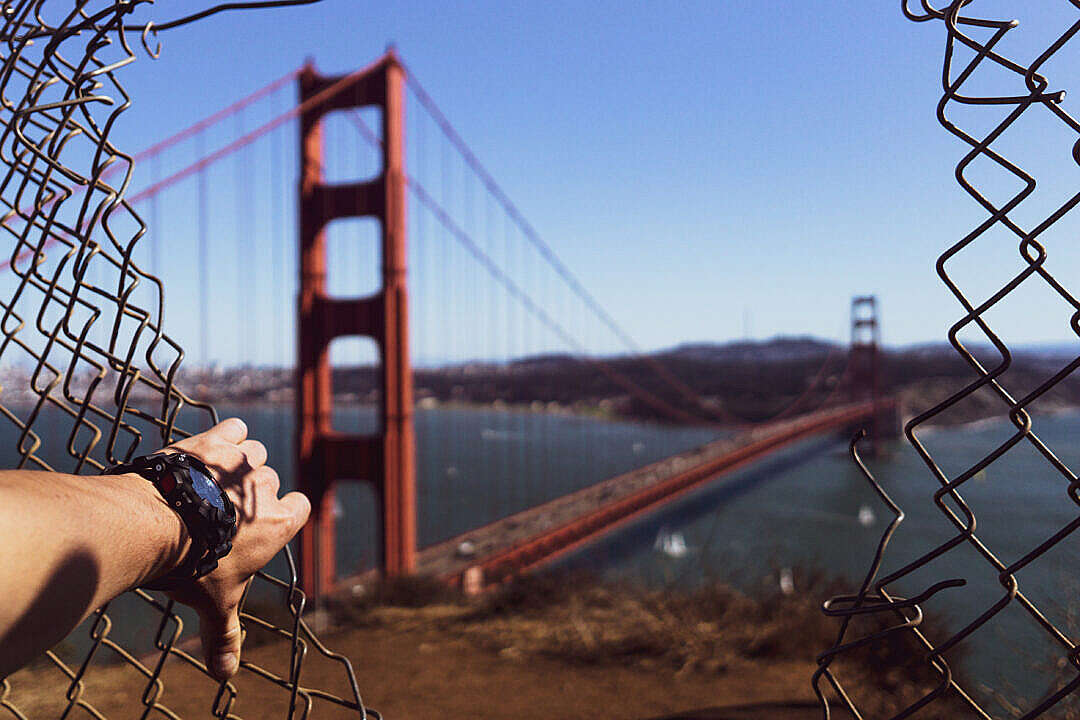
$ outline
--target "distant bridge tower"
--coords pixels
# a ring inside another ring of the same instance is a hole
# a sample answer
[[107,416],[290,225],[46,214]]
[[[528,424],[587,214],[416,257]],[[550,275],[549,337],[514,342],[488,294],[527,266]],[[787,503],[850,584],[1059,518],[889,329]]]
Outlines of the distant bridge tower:
[[876,297],[872,295],[853,297],[851,307],[851,337],[849,363],[850,400],[854,402],[869,401],[874,404],[875,409],[868,427],[871,452],[875,454],[880,450],[879,442],[883,433],[894,434],[897,420],[893,418],[896,409],[891,402],[888,408],[882,406],[879,345],[880,341],[880,329]]
[[[301,573],[304,590],[316,598],[332,589],[336,578],[335,561],[334,485],[341,480],[361,480],[373,483],[379,503],[381,530],[381,570],[390,577],[413,571],[416,551],[415,468],[411,367],[409,362],[406,275],[406,199],[404,149],[404,68],[391,50],[379,62],[363,71],[346,76],[322,77],[309,63],[299,76],[301,177],[299,190],[300,274],[298,334],[297,467],[300,488],[312,499],[312,517],[301,533]],[[380,349],[380,434],[368,436],[335,432],[331,420],[333,405],[329,348],[332,339],[345,336],[373,337]],[[326,295],[327,251],[324,228],[334,219],[351,217],[375,217],[381,222],[382,288],[371,297],[339,298]],[[322,118],[331,111],[375,106],[382,110],[382,173],[370,181],[336,184],[325,184],[323,172]]]
[[878,320],[876,296],[857,296],[852,299],[851,313],[850,372],[852,401],[876,400],[880,397],[879,354],[880,328]]

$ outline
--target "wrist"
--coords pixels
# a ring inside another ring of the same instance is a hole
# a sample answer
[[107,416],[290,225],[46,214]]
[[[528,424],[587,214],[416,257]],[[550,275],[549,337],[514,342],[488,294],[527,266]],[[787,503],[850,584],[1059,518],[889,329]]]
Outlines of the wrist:
[[153,550],[148,557],[148,562],[141,570],[133,586],[137,587],[161,577],[179,566],[191,548],[191,539],[186,526],[178,514],[168,504],[152,483],[135,472],[121,475],[106,476],[124,485],[126,490],[137,498],[139,516],[144,518],[150,546]]

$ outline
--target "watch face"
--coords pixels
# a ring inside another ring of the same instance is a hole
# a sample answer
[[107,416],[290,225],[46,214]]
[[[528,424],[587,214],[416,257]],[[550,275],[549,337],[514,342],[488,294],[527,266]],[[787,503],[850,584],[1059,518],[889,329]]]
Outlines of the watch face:
[[193,467],[189,469],[192,486],[196,493],[202,498],[218,509],[224,510],[224,505],[222,497],[222,492],[213,480],[197,469]]

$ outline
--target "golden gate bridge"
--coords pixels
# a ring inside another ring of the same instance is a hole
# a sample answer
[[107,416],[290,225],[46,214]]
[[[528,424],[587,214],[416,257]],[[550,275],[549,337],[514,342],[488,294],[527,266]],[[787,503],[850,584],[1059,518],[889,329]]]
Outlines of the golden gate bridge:
[[[318,598],[350,581],[339,575],[336,490],[344,483],[366,483],[375,495],[374,516],[357,520],[378,527],[377,569],[389,576],[422,572],[475,590],[555,560],[721,476],[810,436],[874,425],[879,435],[896,428],[896,404],[879,390],[877,307],[872,297],[854,298],[851,341],[841,381],[819,398],[830,357],[797,400],[765,421],[748,422],[699,394],[663,362],[642,349],[591,294],[527,220],[393,50],[373,64],[342,76],[323,76],[309,63],[134,156],[138,189],[127,198],[149,216],[149,234],[133,253],[167,288],[164,324],[196,351],[188,358],[204,376],[214,364],[295,366],[294,402],[294,467],[281,473],[312,498],[313,514],[301,537],[300,570],[306,592]],[[418,547],[417,453],[414,425],[414,357],[420,367],[502,361],[546,353],[567,353],[659,419],[737,431],[703,445],[510,512],[498,512],[466,532]],[[377,432],[338,428],[333,370],[366,363],[378,365]],[[652,376],[648,384],[604,358],[614,347],[640,360]],[[475,552],[457,552],[466,540]]]

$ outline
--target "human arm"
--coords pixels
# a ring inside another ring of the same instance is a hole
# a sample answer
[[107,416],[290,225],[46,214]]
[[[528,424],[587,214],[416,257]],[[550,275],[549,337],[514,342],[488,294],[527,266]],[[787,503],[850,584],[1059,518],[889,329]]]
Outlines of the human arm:
[[[59,641],[95,609],[125,591],[166,574],[180,563],[190,543],[184,525],[149,482],[137,475],[80,476],[19,470],[0,472],[0,591],[6,596],[0,606],[0,679]],[[204,652],[210,671],[221,680],[236,672],[240,648],[239,603],[248,579],[290,540],[306,520],[311,506],[299,492],[278,498],[279,477],[266,463],[266,450],[259,442],[246,439],[247,427],[235,418],[169,447],[197,456],[211,468],[237,508],[238,529],[232,550],[212,573],[172,591],[172,597],[198,611]]]

